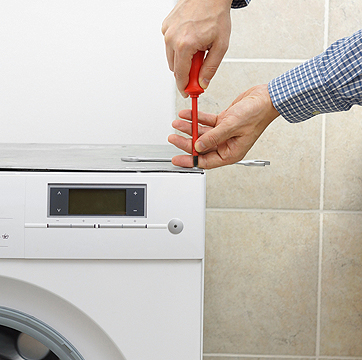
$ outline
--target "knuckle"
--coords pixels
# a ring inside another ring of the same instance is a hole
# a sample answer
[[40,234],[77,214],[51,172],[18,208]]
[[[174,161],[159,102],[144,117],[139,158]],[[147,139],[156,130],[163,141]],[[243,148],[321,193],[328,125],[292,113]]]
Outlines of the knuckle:
[[162,24],[161,28],[161,32],[164,36],[165,35],[167,30],[167,26],[165,22],[165,20]]
[[181,37],[176,41],[175,45],[177,49],[180,53],[183,53],[190,52],[192,48],[193,50],[194,44],[193,40],[188,37]]

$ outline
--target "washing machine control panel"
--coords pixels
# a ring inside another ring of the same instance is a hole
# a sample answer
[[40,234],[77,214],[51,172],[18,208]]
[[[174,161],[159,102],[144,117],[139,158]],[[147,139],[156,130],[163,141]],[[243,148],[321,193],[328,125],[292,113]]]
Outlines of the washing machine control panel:
[[85,217],[101,217],[105,216],[130,217],[146,217],[146,185],[93,185],[89,184],[85,185],[72,185],[50,184],[48,195],[49,199],[48,204],[48,214],[51,218],[53,216],[68,217]]
[[198,173],[137,173],[27,172],[0,172],[0,258],[74,259],[202,259],[204,255],[205,193],[205,175]]

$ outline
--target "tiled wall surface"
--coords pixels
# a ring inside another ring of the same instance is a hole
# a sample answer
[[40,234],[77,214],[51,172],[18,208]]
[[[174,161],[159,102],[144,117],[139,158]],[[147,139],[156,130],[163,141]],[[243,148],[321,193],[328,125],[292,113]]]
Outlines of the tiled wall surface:
[[[362,359],[362,108],[354,107],[351,111],[344,113],[321,115],[300,124],[290,124],[280,117],[271,124],[246,157],[271,160],[271,166],[262,169],[235,165],[207,171],[207,243],[205,295],[204,360],[289,359]],[[200,110],[217,113],[227,107],[238,94],[256,84],[264,83],[301,62],[322,52],[324,48],[339,38],[349,35],[362,27],[362,0],[273,0],[253,0],[248,8],[232,11],[233,30],[229,50],[224,61],[206,93],[200,97]],[[177,109],[189,107],[190,101],[177,97]]]

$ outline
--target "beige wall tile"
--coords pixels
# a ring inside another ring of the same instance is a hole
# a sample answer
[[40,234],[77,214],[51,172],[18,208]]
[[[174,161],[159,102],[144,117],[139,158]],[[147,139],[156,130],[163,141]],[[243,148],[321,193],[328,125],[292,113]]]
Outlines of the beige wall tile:
[[341,0],[329,0],[330,2],[329,34],[329,44],[343,37],[352,35],[356,31],[362,28],[362,2],[359,0],[339,1]]
[[[337,356],[330,358],[332,357],[325,357],[322,356],[318,357],[318,360],[346,360],[346,358],[345,357]],[[362,360],[362,357],[353,357],[353,360]]]
[[271,161],[271,165],[264,167],[247,167],[235,165],[212,170],[207,172],[207,206],[213,208],[217,207],[224,208],[247,208],[298,209],[318,209],[320,200],[320,164],[321,142],[321,120],[315,120],[301,124],[290,124],[279,118],[271,125],[248,153],[245,159],[262,159]]
[[[226,62],[221,64],[216,74],[212,80],[207,90],[199,96],[199,110],[205,112],[217,114],[226,109],[239,94],[256,85],[266,83],[288,70],[299,64],[283,63],[230,63]],[[177,92],[176,109],[179,110],[186,108],[191,108],[191,100],[182,98]]]
[[246,9],[232,10],[232,32],[229,50],[226,56],[237,58],[293,58],[304,59],[312,57],[323,51],[324,5],[324,0],[311,1],[303,0],[276,0],[272,1],[264,0],[252,1]]
[[[321,124],[321,117],[298,124],[290,124],[280,117],[271,124],[246,157],[246,159],[258,158],[271,161],[271,166],[264,168],[248,168],[236,165],[208,172],[208,207],[214,207],[278,208],[301,209],[315,209],[319,207],[320,185]],[[294,66],[290,64],[242,63],[224,63],[207,91],[200,96],[200,110],[213,113],[218,113],[225,109],[241,92],[257,84],[266,82]],[[190,100],[179,97],[177,103],[178,109],[190,108]]]
[[204,353],[298,355],[312,356],[315,352],[316,331],[318,252],[319,214],[276,212],[265,213],[256,212],[207,211],[207,230],[205,296]]
[[[318,357],[318,360],[346,360],[346,358],[341,356],[329,357],[325,357],[322,356]],[[353,360],[362,360],[362,357],[353,357]]]
[[323,260],[322,269],[323,274],[322,279],[321,334],[321,355],[328,356],[362,356],[362,240],[362,214],[325,214],[324,220]]
[[362,210],[362,112],[362,107],[355,106],[348,112],[328,115],[326,125],[326,154],[325,177],[325,209]]
[[253,357],[249,357],[245,356],[241,357],[236,356],[232,356],[232,358],[228,357],[218,356],[204,356],[203,360],[310,360],[310,358],[305,358],[303,359],[302,357],[298,358],[292,357],[294,358],[280,357],[281,358],[275,357],[269,357],[271,358],[265,357],[256,357],[258,356]]

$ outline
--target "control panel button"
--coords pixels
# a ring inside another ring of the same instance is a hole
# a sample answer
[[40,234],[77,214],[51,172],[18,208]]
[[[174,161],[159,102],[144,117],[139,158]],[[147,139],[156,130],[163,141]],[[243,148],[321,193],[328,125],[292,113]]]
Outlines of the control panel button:
[[127,212],[126,216],[145,216],[145,189],[143,188],[127,188],[126,196],[126,200],[127,206],[126,205]]
[[50,228],[71,228],[71,224],[61,223],[54,223],[52,224],[47,224],[47,227]]
[[182,232],[184,226],[182,221],[179,219],[173,219],[169,221],[168,226],[168,230],[173,234],[178,234]]
[[123,224],[123,228],[133,229],[146,228],[146,225],[144,224]]
[[47,225],[49,224],[41,223],[25,223],[25,228],[46,228],[48,227]]
[[116,228],[118,229],[123,228],[123,224],[99,224],[98,227],[101,228],[111,229],[114,228],[114,229]]
[[74,228],[95,228],[95,224],[71,224],[71,227]]
[[58,216],[67,215],[68,213],[68,207],[69,189],[65,188],[61,188],[51,187],[50,190],[50,215],[54,215]]
[[168,225],[166,224],[148,224],[145,226],[149,229],[167,229],[168,227]]

